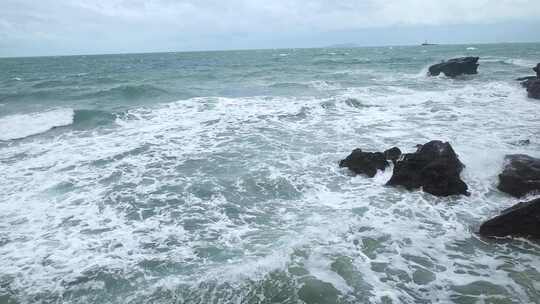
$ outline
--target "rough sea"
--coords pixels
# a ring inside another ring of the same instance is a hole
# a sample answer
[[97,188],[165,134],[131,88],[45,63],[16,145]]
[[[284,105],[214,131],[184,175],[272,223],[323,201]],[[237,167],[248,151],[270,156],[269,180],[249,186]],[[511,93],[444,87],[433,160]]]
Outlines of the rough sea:
[[[540,101],[529,99],[515,78],[534,74],[531,68],[540,61],[540,44],[495,44],[357,48],[327,48],[23,58],[0,58],[0,303],[309,303],[540,303],[540,244],[522,239],[493,241],[478,237],[479,224],[519,201],[495,189],[505,154],[522,153],[540,158]],[[384,186],[393,172],[390,168],[371,179],[337,166],[355,148],[378,152],[397,145],[406,153],[433,139],[449,141],[466,167],[462,174],[472,196],[439,198],[426,193]],[[452,78],[426,76],[428,65],[459,56],[480,56],[479,74]]]

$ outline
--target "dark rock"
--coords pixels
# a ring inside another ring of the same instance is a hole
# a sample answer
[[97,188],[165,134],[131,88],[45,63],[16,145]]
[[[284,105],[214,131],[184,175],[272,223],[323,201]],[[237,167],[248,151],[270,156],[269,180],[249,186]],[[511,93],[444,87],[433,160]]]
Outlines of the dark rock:
[[521,202],[503,211],[501,215],[495,217],[483,223],[480,228],[479,232],[482,236],[491,237],[503,237],[508,236],[525,237],[540,238],[540,198],[527,202]]
[[527,88],[528,96],[529,98],[540,99],[540,79],[537,80],[529,81],[528,80]]
[[525,77],[518,78],[515,80],[521,81],[521,86],[525,88],[527,88],[529,84],[533,81],[537,79],[537,77],[535,76],[529,76]]
[[340,161],[339,166],[348,168],[352,171],[357,174],[364,174],[370,177],[374,177],[378,169],[379,170],[383,170],[389,165],[384,154],[380,152],[364,152],[360,149],[354,149],[351,154],[344,159]]
[[[529,76],[517,78],[516,80],[521,81],[521,85],[526,88],[529,93],[529,97],[532,98],[540,99],[540,84],[536,82],[540,80],[540,63],[538,63],[536,67],[532,68],[536,72],[536,76]],[[528,89],[531,88],[530,90]]]
[[422,187],[425,192],[438,196],[445,196],[461,194],[468,195],[467,186],[460,178],[460,174],[464,166],[461,162],[449,143],[440,141],[430,141],[424,145],[420,146],[415,153],[404,154],[396,163],[392,176],[386,185],[395,186],[402,186],[409,190],[417,189]]
[[454,77],[465,74],[477,74],[478,63],[479,57],[462,57],[448,60],[438,64],[433,65],[429,67],[429,76],[437,76],[441,73],[443,73],[448,77]]
[[511,143],[512,145],[519,146],[526,146],[531,144],[529,143],[531,143],[529,139],[523,139],[525,140],[520,140],[512,142]]
[[516,78],[516,81],[520,81],[535,80],[537,79],[537,76],[524,76],[526,77],[522,77]]
[[499,176],[499,182],[498,189],[515,197],[520,197],[529,193],[540,191],[540,159],[520,154],[515,154],[505,156],[505,163],[503,171]]
[[392,161],[394,164],[398,160],[402,153],[400,149],[396,147],[393,147],[383,152],[386,158],[386,159]]

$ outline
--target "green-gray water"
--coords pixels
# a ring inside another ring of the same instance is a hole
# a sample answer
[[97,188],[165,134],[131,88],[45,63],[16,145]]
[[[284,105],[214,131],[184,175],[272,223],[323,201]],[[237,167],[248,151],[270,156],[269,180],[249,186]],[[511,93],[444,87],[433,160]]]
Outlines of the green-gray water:
[[[529,99],[515,78],[532,74],[531,67],[540,61],[540,44],[449,45],[445,46],[332,49],[298,49],[0,59],[0,303],[444,303],[540,303],[540,245],[523,240],[487,242],[476,235],[479,223],[518,201],[495,190],[504,154],[519,153],[540,157],[540,101]],[[352,175],[336,164],[356,147],[377,152],[395,145],[412,152],[415,145],[434,139],[449,140],[467,167],[461,175],[473,194],[469,197],[438,198],[421,192],[385,187],[392,170],[381,172],[373,179]],[[427,66],[441,60],[466,55],[481,56],[479,74],[453,79],[426,76]],[[528,138],[531,145],[514,144]]]

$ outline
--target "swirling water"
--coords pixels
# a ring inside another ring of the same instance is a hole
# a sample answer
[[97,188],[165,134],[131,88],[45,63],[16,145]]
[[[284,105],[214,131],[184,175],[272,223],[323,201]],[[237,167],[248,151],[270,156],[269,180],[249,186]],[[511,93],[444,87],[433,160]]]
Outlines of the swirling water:
[[[524,240],[489,241],[476,235],[479,223],[518,201],[495,190],[504,154],[523,153],[539,157],[540,102],[529,99],[514,78],[532,74],[531,67],[540,60],[540,44],[498,44],[415,47],[390,47],[342,49],[297,49],[0,59],[0,287],[0,303],[540,303],[540,245]],[[411,152],[415,145],[433,139],[449,140],[467,167],[462,174],[472,193],[470,197],[439,198],[417,191],[384,187],[392,171],[381,172],[373,179],[353,175],[336,165],[355,147],[378,152],[394,145]],[[427,66],[443,59],[466,55],[481,56],[479,74],[457,78],[426,77]],[[530,145],[515,145],[522,139],[530,139]]]

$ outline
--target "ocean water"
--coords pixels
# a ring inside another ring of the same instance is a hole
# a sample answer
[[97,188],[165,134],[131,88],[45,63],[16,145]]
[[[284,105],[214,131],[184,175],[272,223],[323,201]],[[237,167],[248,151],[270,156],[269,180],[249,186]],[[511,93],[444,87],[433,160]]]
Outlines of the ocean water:
[[[521,239],[492,241],[480,238],[476,233],[481,222],[519,201],[495,189],[505,153],[523,153],[540,158],[540,101],[529,99],[515,78],[533,74],[531,69],[540,59],[540,43],[334,49],[295,49],[0,59],[0,303],[459,303],[540,303],[540,244]],[[434,138],[449,141],[467,167],[462,174],[472,196],[440,198],[421,192],[383,186],[391,175],[391,168],[370,179],[339,168],[337,163],[355,148],[378,152],[396,145],[406,152]],[[426,76],[427,67],[444,59],[466,55],[481,56],[479,74],[452,79]],[[529,138],[530,145],[515,144]]]

